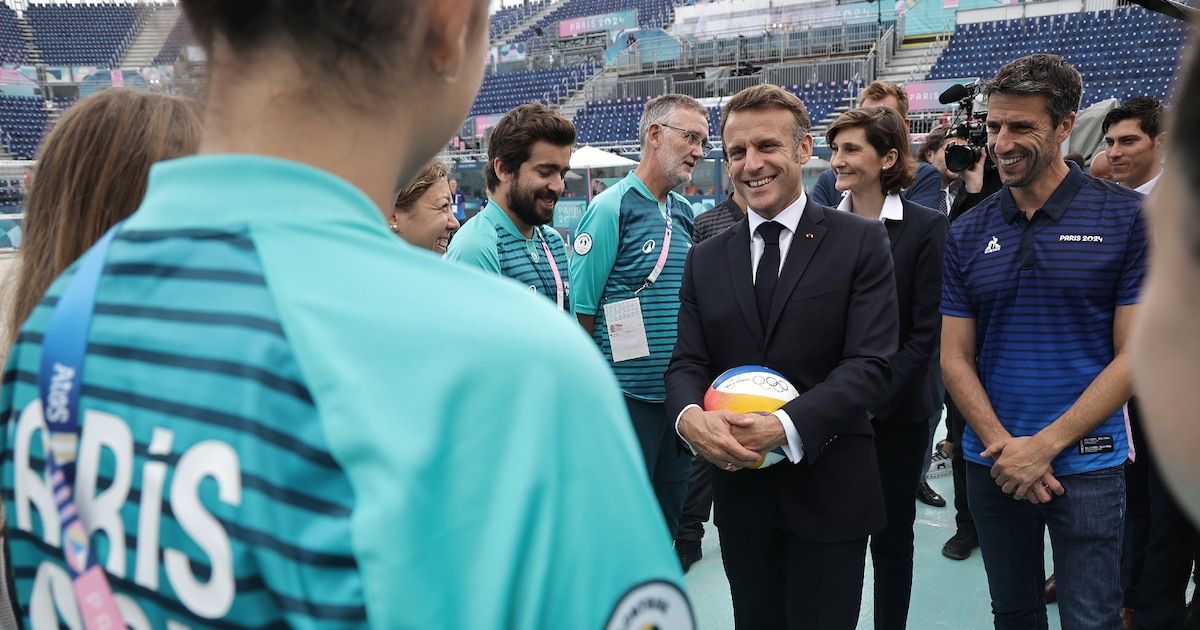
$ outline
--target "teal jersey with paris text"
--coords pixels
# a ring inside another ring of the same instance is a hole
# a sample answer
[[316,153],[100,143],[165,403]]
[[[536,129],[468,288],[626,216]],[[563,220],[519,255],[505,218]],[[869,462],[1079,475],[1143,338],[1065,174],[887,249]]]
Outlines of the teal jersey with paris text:
[[[692,245],[693,217],[690,203],[681,195],[671,192],[667,202],[659,202],[633,171],[593,199],[580,221],[572,246],[573,254],[570,271],[574,312],[596,316],[593,338],[610,362],[624,393],[630,397],[650,402],[662,402],[665,398],[664,375],[676,340],[679,293],[685,259]],[[639,298],[650,355],[618,362],[612,362],[612,349],[603,305],[635,297]],[[671,228],[668,255],[661,273],[653,284],[642,288],[660,260],[669,216]]]
[[533,226],[534,238],[526,239],[516,227],[512,220],[494,200],[489,200],[485,208],[455,233],[447,252],[447,259],[463,263],[513,279],[532,292],[543,294],[557,304],[561,292],[563,309],[569,312],[569,285],[567,255],[562,237],[554,228],[547,226]]
[[[496,277],[456,265],[394,238],[374,203],[344,180],[300,164],[256,156],[203,156],[155,165],[144,201],[113,241],[97,289],[81,389],[82,426],[75,499],[126,621],[133,628],[607,628],[616,620],[690,629],[694,625],[678,563],[652,493],[631,427],[610,419],[626,413],[616,382],[592,342],[545,300]],[[54,284],[22,329],[6,368],[0,402],[0,482],[7,518],[7,548],[20,612],[31,630],[81,627],[72,593],[42,448],[45,423],[36,391],[44,329],[71,272]]]

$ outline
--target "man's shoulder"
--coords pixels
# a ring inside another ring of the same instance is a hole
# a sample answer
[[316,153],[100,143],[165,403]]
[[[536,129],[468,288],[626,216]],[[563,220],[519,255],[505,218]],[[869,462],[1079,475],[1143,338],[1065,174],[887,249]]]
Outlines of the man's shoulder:
[[1088,176],[1081,187],[1081,192],[1087,193],[1083,198],[1077,197],[1082,203],[1094,202],[1103,199],[1107,205],[1125,206],[1139,210],[1146,196],[1141,193],[1111,181]]

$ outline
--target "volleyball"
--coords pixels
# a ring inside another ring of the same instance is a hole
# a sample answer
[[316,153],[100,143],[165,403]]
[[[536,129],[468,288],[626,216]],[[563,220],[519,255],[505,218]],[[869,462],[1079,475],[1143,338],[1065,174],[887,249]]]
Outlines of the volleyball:
[[[709,410],[725,410],[743,414],[757,413],[770,414],[798,396],[798,391],[784,376],[766,367],[752,365],[732,368],[716,378],[704,396],[704,409]],[[758,462],[750,467],[756,469],[764,468],[787,458],[780,446],[762,456]]]

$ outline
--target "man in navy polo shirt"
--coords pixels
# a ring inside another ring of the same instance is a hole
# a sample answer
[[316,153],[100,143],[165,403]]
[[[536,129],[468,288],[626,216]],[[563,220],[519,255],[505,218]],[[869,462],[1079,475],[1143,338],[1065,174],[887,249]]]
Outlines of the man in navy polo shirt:
[[1060,617],[1064,628],[1119,629],[1121,532],[1124,503],[1123,465],[1129,449],[1122,409],[1132,390],[1126,343],[1144,274],[1146,238],[1138,193],[1091,177],[1061,159],[1061,145],[1071,133],[1082,92],[1081,75],[1060,56],[1036,54],[1006,64],[984,90],[989,99],[988,144],[1004,187],[952,225],[946,248],[943,300],[942,365],[947,388],[967,419],[963,448],[967,463],[967,490],[987,571],[996,628],[1046,627],[1046,609],[1042,598],[1044,529],[1048,526],[1052,538]]

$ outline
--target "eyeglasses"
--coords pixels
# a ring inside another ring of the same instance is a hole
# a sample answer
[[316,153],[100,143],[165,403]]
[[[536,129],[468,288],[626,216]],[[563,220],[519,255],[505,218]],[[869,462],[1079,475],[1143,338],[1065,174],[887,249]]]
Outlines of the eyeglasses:
[[703,155],[707,155],[715,148],[713,144],[697,132],[665,124],[666,123],[658,123],[663,127],[677,131],[684,137],[688,145],[694,147],[700,147]]

